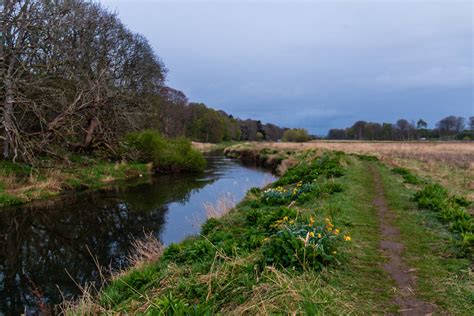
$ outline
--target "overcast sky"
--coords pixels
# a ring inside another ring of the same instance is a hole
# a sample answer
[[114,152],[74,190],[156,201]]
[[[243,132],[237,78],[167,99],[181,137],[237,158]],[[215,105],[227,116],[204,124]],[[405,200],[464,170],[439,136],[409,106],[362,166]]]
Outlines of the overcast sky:
[[123,1],[101,0],[107,7],[116,11],[123,22],[133,31],[144,35],[169,69],[168,85],[184,92],[191,101],[200,102],[242,118],[252,118],[289,127],[304,127],[317,134],[325,134],[329,128],[350,126],[356,119],[393,122],[400,118],[415,120],[423,118],[432,126],[442,117],[452,114],[466,117],[474,115],[473,84],[473,1],[392,1],[388,0],[368,1],[231,1],[227,0],[211,1],[173,0]]

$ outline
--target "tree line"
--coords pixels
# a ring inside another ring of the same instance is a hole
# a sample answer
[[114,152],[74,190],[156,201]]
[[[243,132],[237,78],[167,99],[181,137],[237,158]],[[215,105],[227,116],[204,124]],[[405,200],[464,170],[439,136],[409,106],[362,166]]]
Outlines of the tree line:
[[112,156],[117,153],[117,146],[126,134],[136,130],[155,129],[168,137],[185,136],[197,141],[218,142],[225,140],[253,140],[264,139],[273,140],[281,138],[284,130],[277,126],[253,120],[239,120],[223,112],[211,109],[203,104],[190,103],[183,93],[165,85],[167,69],[144,37],[128,30],[115,14],[108,11],[96,3],[80,0],[5,0],[0,3],[1,12],[0,89],[0,138],[4,158],[32,162],[39,156],[63,157],[65,152],[88,152],[100,150]]
[[404,141],[426,139],[463,140],[474,140],[474,116],[470,116],[467,120],[463,117],[449,116],[442,119],[436,123],[436,127],[432,129],[428,129],[428,123],[420,118],[417,122],[400,119],[395,123],[382,123],[362,121],[357,121],[350,127],[342,129],[330,129],[327,135],[327,139],[338,140],[381,140]]

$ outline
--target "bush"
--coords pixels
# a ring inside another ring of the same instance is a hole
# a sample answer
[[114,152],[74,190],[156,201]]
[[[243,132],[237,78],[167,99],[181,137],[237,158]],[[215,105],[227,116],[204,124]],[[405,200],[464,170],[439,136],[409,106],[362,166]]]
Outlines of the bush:
[[325,223],[315,227],[313,217],[307,222],[296,222],[285,217],[274,224],[280,228],[274,235],[267,239],[262,247],[265,263],[280,266],[286,268],[305,269],[312,268],[319,269],[335,260],[337,255],[337,248],[339,241],[343,240],[350,241],[350,237],[342,235],[338,229],[334,227],[330,220],[327,217]]
[[134,132],[127,135],[124,144],[125,156],[140,162],[152,162],[156,170],[160,172],[166,172],[187,171],[191,172],[202,171],[206,164],[205,160],[201,153],[193,149],[191,144],[187,139],[183,138],[170,139],[162,137],[158,132],[151,130]]
[[310,137],[307,130],[302,128],[300,129],[288,129],[284,131],[282,138],[283,141],[294,142],[305,142],[311,139],[310,138]]

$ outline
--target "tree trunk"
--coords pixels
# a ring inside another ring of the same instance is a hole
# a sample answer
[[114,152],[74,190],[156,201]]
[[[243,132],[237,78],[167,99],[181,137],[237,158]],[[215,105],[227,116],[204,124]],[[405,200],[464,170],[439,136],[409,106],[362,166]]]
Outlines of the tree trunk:
[[12,134],[13,122],[13,107],[14,97],[11,79],[7,78],[5,81],[5,103],[3,113],[3,121],[5,138],[4,143],[3,153],[4,159],[8,159],[10,156],[10,151],[13,146],[12,142],[13,140]]
[[84,142],[84,148],[88,148],[91,143],[93,139],[93,134],[95,130],[99,123],[97,119],[96,118],[92,118],[94,119],[91,119],[89,126],[86,132],[86,134]]

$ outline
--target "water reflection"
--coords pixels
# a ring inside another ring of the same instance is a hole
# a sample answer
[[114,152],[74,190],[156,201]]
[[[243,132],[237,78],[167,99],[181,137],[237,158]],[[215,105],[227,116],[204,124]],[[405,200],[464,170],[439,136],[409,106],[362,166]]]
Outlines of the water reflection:
[[38,311],[39,299],[47,305],[58,303],[61,299],[61,295],[70,296],[78,293],[76,282],[83,285],[86,281],[99,281],[99,272],[91,254],[92,253],[100,265],[116,269],[127,266],[126,257],[133,239],[151,231],[166,244],[180,240],[187,235],[197,233],[200,229],[193,222],[193,217],[203,217],[202,202],[214,201],[222,194],[231,193],[235,199],[241,199],[248,188],[262,185],[264,181],[273,180],[269,175],[261,170],[244,167],[234,161],[220,157],[209,157],[208,169],[201,175],[159,176],[150,183],[142,184],[124,190],[118,189],[109,191],[79,194],[63,198],[47,205],[36,205],[0,211],[0,310],[7,314],[15,314]]

